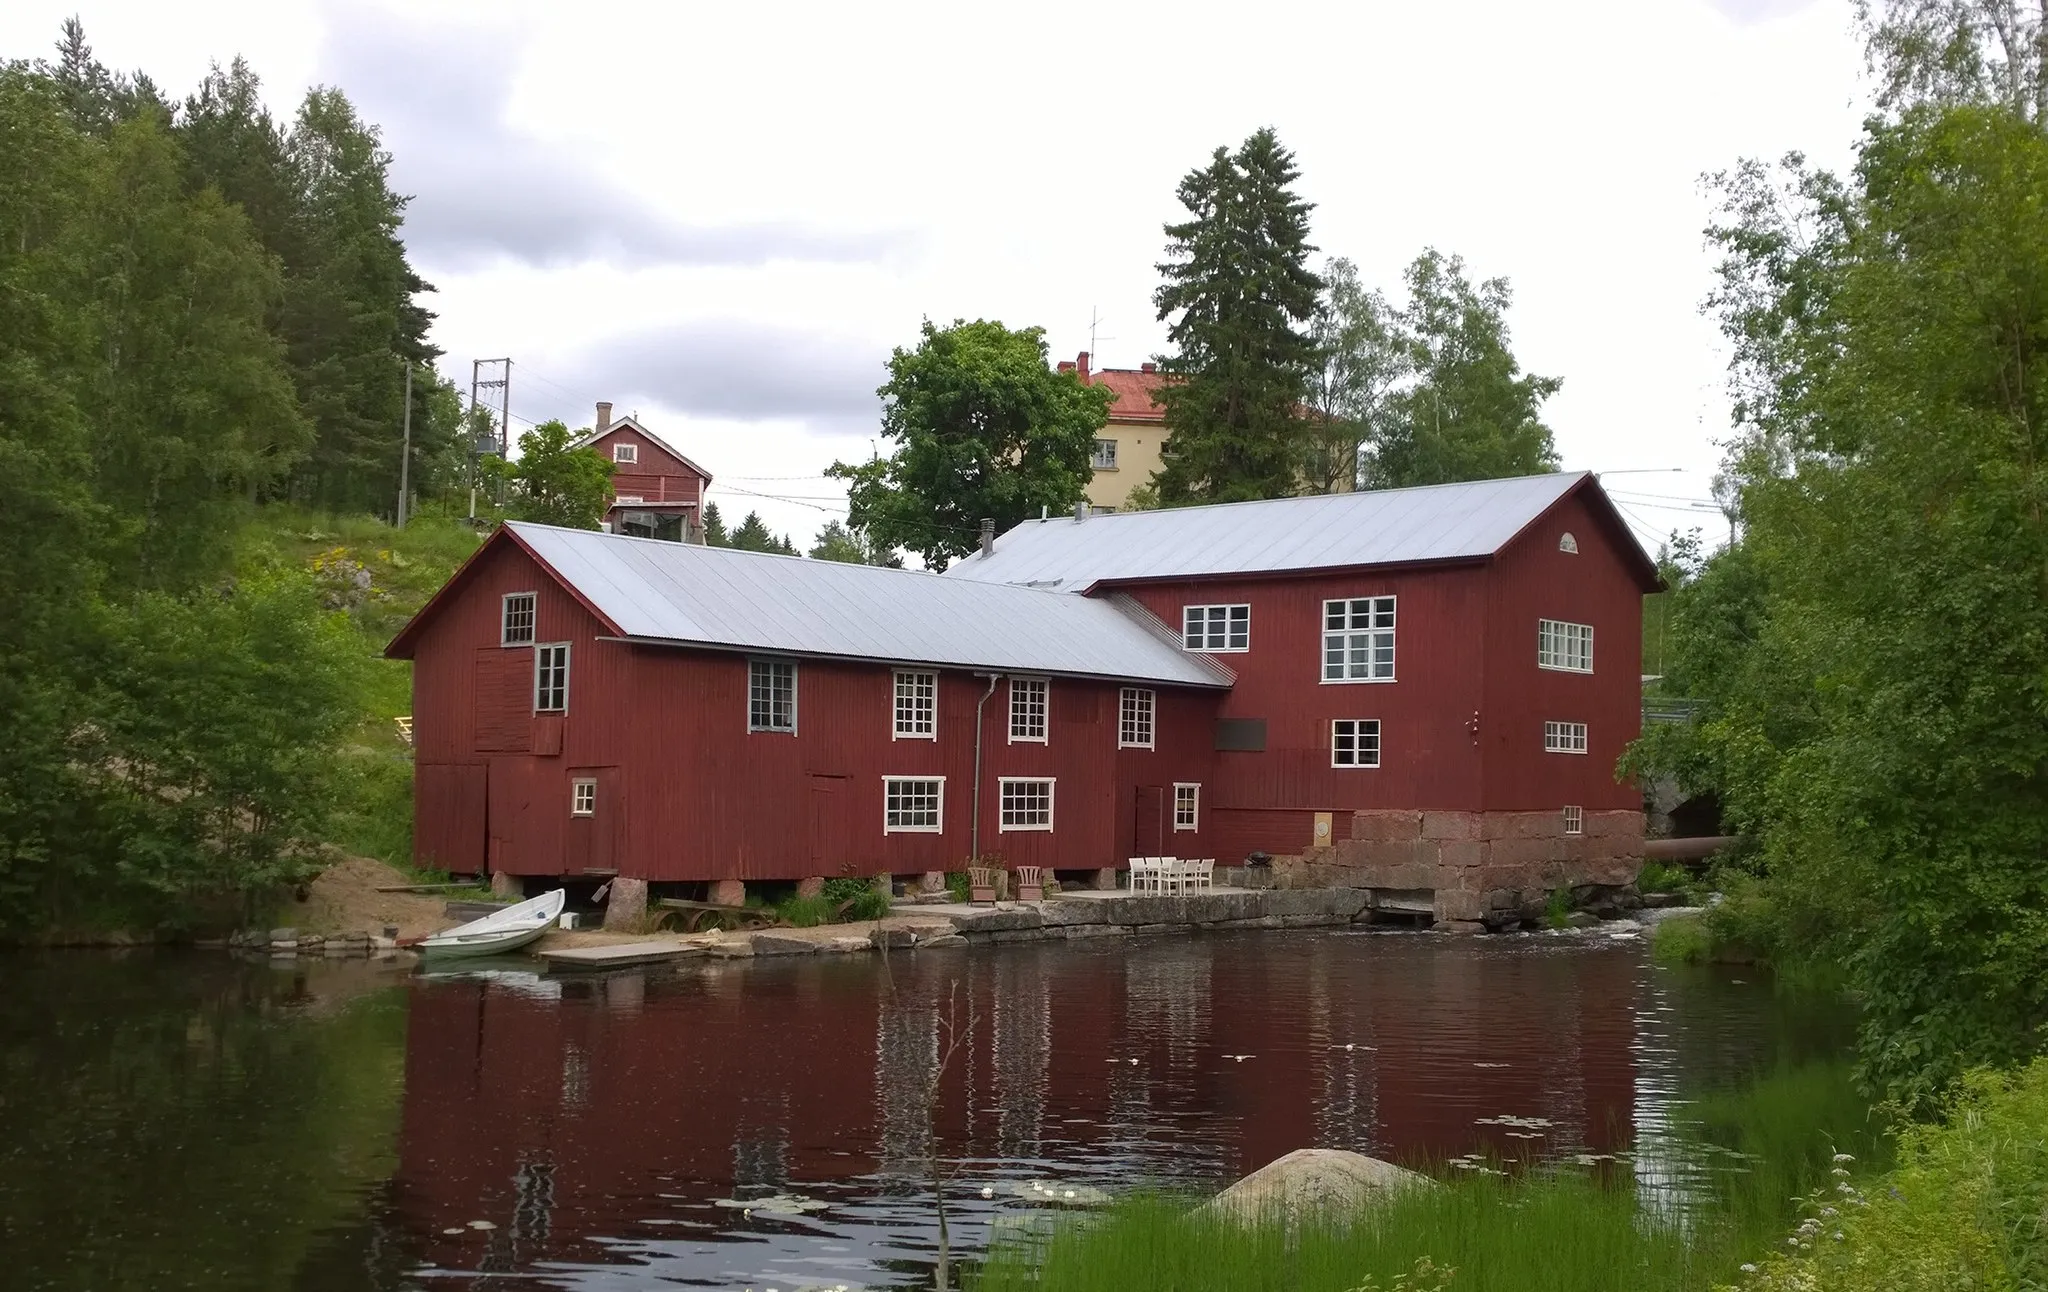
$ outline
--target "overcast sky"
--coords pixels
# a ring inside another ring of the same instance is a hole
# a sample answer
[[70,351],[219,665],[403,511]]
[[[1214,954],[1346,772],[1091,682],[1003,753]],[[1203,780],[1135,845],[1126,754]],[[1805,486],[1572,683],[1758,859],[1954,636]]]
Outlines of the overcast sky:
[[801,541],[844,503],[824,466],[871,452],[886,354],[914,341],[920,319],[986,318],[1045,327],[1055,359],[1095,345],[1097,366],[1135,366],[1165,344],[1149,303],[1177,181],[1214,149],[1269,123],[1297,154],[1317,245],[1386,287],[1430,244],[1514,285],[1514,347],[1528,370],[1565,379],[1547,413],[1566,467],[1637,473],[1612,478],[1648,546],[1673,526],[1719,528],[1718,516],[1674,509],[1706,496],[1727,424],[1722,345],[1699,305],[1712,282],[1703,173],[1796,148],[1831,166],[1847,160],[1869,92],[1848,0],[1467,0],[1438,3],[983,5],[570,4],[244,0],[13,0],[0,7],[0,57],[44,54],[72,11],[111,67],[144,70],[181,97],[216,59],[246,55],[284,116],[311,84],[338,84],[384,133],[399,190],[414,195],[406,231],[414,263],[433,284],[444,370],[467,388],[471,359],[512,356],[514,429],[554,415],[585,426],[598,398],[639,416],[716,475],[713,496],[733,520],[750,507]]

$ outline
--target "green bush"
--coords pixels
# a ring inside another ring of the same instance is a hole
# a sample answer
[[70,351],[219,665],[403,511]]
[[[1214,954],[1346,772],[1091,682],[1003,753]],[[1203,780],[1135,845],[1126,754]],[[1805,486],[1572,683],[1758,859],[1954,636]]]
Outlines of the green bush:
[[1660,921],[1655,927],[1652,945],[1654,958],[1661,964],[1674,965],[1699,963],[1711,958],[1714,942],[1704,918],[1697,916],[1682,916]]
[[891,907],[891,896],[866,879],[847,877],[828,880],[824,885],[823,896],[832,909],[846,908],[839,918],[850,921],[875,920],[886,917]]
[[1908,1127],[1900,1134],[1900,1166],[1862,1187],[1846,1154],[1836,1167],[1838,1183],[1805,1199],[1804,1217],[1779,1250],[1759,1261],[1740,1288],[1766,1292],[1948,1292],[1952,1289],[2022,1290],[2048,1287],[2048,1059],[2038,1060],[2008,1076],[1979,1071],[1966,1077],[1940,1123]]
[[1694,882],[1690,871],[1681,866],[1669,865],[1653,860],[1645,863],[1637,878],[1636,885],[1639,892],[1646,893],[1682,893],[1690,890]]
[[793,896],[779,903],[776,908],[778,918],[787,926],[802,928],[815,927],[830,922],[833,908],[832,904],[824,896]]
[[967,903],[971,897],[970,877],[965,871],[960,872],[949,872],[946,876],[946,887],[953,901],[957,903]]

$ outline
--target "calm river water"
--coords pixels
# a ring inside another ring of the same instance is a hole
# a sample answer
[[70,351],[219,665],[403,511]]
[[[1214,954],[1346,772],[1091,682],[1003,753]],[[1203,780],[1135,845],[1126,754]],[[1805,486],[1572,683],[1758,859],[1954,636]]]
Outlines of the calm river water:
[[[381,1289],[903,1286],[924,1279],[933,1235],[925,1164],[932,1134],[958,1168],[956,1242],[979,1247],[1022,1180],[1117,1190],[1148,1182],[1191,1187],[1226,1181],[1300,1146],[1333,1146],[1421,1165],[1476,1153],[1511,1159],[1619,1152],[1632,1185],[1680,1204],[1714,1166],[1677,1133],[1690,1099],[1773,1069],[1834,1058],[1847,1043],[1847,1019],[1791,1001],[1745,971],[1669,971],[1650,964],[1644,942],[1603,935],[1454,938],[1420,934],[1305,931],[1041,945],[961,952],[723,962],[602,978],[554,980],[519,971],[445,978],[359,962],[244,963],[202,953],[70,953],[0,958],[0,1286],[19,1289]],[[956,1027],[962,1036],[930,1110],[920,1093]]]

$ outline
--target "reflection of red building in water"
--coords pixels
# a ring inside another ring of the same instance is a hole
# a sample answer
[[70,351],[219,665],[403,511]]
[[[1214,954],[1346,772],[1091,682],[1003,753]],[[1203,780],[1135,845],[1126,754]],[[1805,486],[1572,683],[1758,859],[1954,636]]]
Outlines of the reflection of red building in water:
[[[1627,1148],[1632,1134],[1637,956],[1626,949],[1552,953],[1401,936],[1242,935],[1114,945],[1022,946],[992,954],[896,956],[886,973],[874,961],[828,959],[703,965],[668,977],[565,981],[557,998],[479,982],[417,983],[411,1007],[398,1195],[407,1228],[427,1236],[485,1218],[518,1262],[619,1260],[608,1241],[706,1241],[749,1224],[713,1201],[787,1191],[832,1202],[838,1216],[866,1208],[889,1224],[886,1199],[920,1217],[928,1122],[916,1096],[939,1050],[947,1002],[975,1029],[945,1077],[936,1126],[944,1155],[993,1163],[964,1169],[956,1193],[972,1202],[986,1179],[1023,1170],[1123,1188],[1145,1178],[1190,1184],[1235,1177],[1301,1146],[1345,1147],[1411,1163],[1492,1147],[1506,1157]],[[1479,1120],[1506,1115],[1552,1122],[1533,1142]],[[475,1235],[446,1240],[446,1264],[471,1262]]]
[[732,882],[954,870],[974,850],[1020,864],[1092,872],[1137,856],[1312,855],[1360,886],[1432,891],[1441,919],[1475,919],[1491,892],[1631,878],[1642,827],[1634,790],[1613,780],[1614,761],[1639,727],[1641,594],[1658,586],[1654,570],[1592,475],[1576,474],[1024,523],[940,576],[515,524],[502,528],[392,643],[389,654],[415,660],[416,856],[443,868],[536,877],[615,872],[628,903],[650,882]]

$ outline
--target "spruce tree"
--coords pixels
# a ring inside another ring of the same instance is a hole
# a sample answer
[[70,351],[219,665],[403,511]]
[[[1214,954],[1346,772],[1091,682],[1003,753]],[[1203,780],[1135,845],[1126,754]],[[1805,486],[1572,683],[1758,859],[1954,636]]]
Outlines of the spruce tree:
[[1164,505],[1269,498],[1299,492],[1304,401],[1318,351],[1307,329],[1318,308],[1321,280],[1307,266],[1310,205],[1291,189],[1299,174],[1292,156],[1269,127],[1249,137],[1234,155],[1219,147],[1208,165],[1185,176],[1177,193],[1190,218],[1167,226],[1168,247],[1155,304],[1175,350],[1161,361],[1169,380],[1160,394],[1170,435],[1167,461],[1154,480]]

